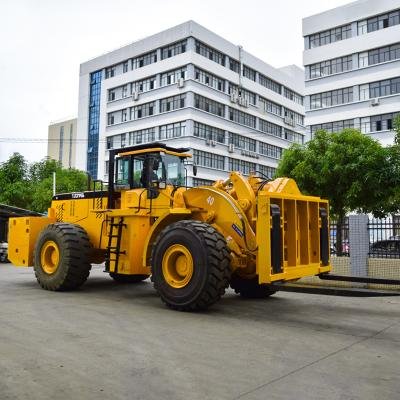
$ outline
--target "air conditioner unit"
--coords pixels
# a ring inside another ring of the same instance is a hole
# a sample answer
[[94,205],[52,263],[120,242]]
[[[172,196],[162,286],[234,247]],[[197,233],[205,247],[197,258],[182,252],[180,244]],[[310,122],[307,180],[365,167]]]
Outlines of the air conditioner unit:
[[217,143],[215,140],[211,140],[211,145],[215,147]]
[[132,97],[133,100],[136,101],[139,99],[139,93],[137,92],[133,92]]
[[237,95],[235,94],[237,93],[232,92],[230,95],[230,100],[232,103],[236,103],[238,99]]
[[379,98],[375,98],[371,99],[371,103],[370,101],[371,106],[377,106],[381,103],[380,102]]
[[177,84],[178,84],[178,88],[183,88],[184,86],[184,82],[185,84],[184,78],[179,78]]
[[209,139],[206,139],[206,145],[211,145],[211,139],[207,138]]
[[294,119],[287,116],[285,118],[284,116],[284,121],[286,124],[294,127],[295,126],[295,122]]
[[233,153],[235,149],[234,144],[229,144],[228,149],[229,152],[232,153]]

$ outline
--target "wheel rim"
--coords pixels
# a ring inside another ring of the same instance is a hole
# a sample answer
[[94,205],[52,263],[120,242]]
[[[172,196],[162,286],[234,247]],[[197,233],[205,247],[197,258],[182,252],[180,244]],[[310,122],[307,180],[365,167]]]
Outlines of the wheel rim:
[[174,244],[168,248],[163,257],[162,263],[162,267],[163,275],[166,281],[171,287],[176,288],[182,288],[186,286],[190,281],[193,275],[193,260],[192,256],[190,252],[185,246],[178,244]]
[[60,254],[58,246],[54,241],[47,241],[43,246],[41,250],[41,265],[44,272],[48,274],[53,274],[57,270],[60,258]]

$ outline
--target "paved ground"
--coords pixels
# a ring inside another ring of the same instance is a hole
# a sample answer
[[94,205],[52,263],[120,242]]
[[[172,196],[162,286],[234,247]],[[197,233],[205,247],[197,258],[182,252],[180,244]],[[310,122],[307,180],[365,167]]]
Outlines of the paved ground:
[[288,293],[280,293],[267,300],[242,300],[230,291],[219,304],[207,312],[193,314],[170,311],[162,305],[148,282],[137,285],[118,285],[96,267],[85,287],[75,293],[53,293],[39,289],[31,269],[17,269],[8,264],[0,264],[0,399],[36,400],[169,399],[175,400],[272,399],[306,400],[355,399],[369,400],[400,399],[400,297],[362,298],[345,298]]

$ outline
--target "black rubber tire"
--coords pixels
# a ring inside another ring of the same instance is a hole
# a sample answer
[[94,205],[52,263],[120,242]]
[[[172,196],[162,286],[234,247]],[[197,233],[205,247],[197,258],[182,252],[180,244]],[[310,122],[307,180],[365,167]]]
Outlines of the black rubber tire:
[[119,283],[127,284],[128,283],[137,283],[141,282],[149,277],[149,275],[132,275],[120,274],[112,272],[109,273],[109,274],[111,278],[115,281]]
[[[219,300],[229,285],[230,273],[230,255],[224,237],[209,224],[193,220],[184,220],[172,224],[162,231],[154,244],[152,254],[152,279],[155,288],[164,303],[170,308],[181,311],[193,311],[206,309]],[[167,283],[162,272],[162,262],[165,251],[173,244],[181,244],[189,250],[193,259],[193,275],[187,285],[181,288],[174,288]]]
[[258,278],[247,279],[241,278],[233,274],[230,284],[231,288],[234,289],[235,293],[239,294],[245,298],[251,298],[255,299],[260,298],[266,298],[276,293],[278,290],[268,285],[260,285],[258,282]]
[[[91,267],[89,260],[91,247],[88,235],[82,227],[76,225],[65,223],[57,223],[49,225],[42,230],[35,245],[34,264],[34,269],[37,280],[41,287],[47,290],[60,291],[72,290],[81,286],[87,279],[89,275]],[[41,265],[40,254],[42,247],[48,241],[54,241],[58,247],[60,255],[58,267],[54,273],[48,274],[44,271]]]

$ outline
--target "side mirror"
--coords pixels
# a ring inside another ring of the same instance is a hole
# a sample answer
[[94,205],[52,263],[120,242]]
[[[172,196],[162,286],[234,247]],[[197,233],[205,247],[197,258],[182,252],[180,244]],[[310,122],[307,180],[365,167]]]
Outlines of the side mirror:
[[193,175],[196,176],[197,176],[197,165],[195,164],[193,164]]

